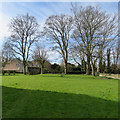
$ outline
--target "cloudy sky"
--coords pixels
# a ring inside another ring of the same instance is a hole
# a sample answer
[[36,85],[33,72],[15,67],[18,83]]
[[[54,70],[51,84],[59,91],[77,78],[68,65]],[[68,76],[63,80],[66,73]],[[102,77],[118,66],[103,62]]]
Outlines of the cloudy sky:
[[[8,37],[10,33],[10,29],[8,29],[8,25],[10,21],[11,18],[19,14],[23,14],[28,13],[31,15],[36,17],[38,22],[40,23],[41,27],[42,27],[44,23],[46,18],[51,15],[54,14],[59,14],[63,13],[67,14],[71,14],[70,7],[71,7],[70,2],[2,2],[0,5],[0,27],[3,29],[0,29],[0,49],[5,37]],[[117,13],[118,11],[118,2],[80,2],[77,4],[84,6],[91,5],[96,6],[94,5],[99,5],[99,8],[100,6],[102,10],[108,12],[110,14]]]

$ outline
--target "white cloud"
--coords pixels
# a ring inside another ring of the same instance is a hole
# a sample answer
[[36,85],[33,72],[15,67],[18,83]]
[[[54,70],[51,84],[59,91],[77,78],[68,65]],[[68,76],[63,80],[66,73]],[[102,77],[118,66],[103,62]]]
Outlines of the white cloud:
[[0,38],[4,37],[9,35],[8,23],[9,19],[7,16],[3,15],[2,15],[0,19],[0,28],[3,28],[1,29],[0,30]]
[[8,27],[8,24],[10,20],[10,17],[7,16],[2,13],[2,11],[0,11],[0,49],[5,38],[6,36],[7,38],[10,34]]

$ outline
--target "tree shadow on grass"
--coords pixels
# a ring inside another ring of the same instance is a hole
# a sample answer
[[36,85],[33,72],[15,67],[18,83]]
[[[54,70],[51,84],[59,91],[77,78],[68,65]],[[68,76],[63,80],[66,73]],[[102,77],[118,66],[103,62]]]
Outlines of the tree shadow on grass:
[[62,93],[46,91],[34,90],[16,89],[17,88],[2,87],[3,97],[2,96],[3,108],[3,118],[117,118],[118,116],[118,103],[113,101],[104,100],[99,98],[89,96],[80,94],[74,94]]
[[[8,75],[10,74],[3,74],[5,75],[0,75],[0,76],[4,77],[2,76],[21,76],[18,74],[14,74],[16,75],[12,74]],[[22,75],[22,74],[21,73],[21,75]]]

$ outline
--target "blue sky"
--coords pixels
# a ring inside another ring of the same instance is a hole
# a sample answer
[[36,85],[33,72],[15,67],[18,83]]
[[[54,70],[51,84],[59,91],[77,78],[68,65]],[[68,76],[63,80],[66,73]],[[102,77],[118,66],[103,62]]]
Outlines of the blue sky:
[[[0,15],[2,15],[1,19],[0,26],[2,26],[2,29],[0,31],[0,46],[1,46],[4,40],[4,37],[8,37],[10,33],[8,28],[8,24],[9,24],[11,18],[19,14],[23,14],[28,13],[31,15],[36,17],[38,22],[40,23],[41,27],[42,27],[44,23],[46,18],[53,14],[59,14],[63,13],[67,14],[71,14],[70,7],[71,7],[70,2],[2,2],[2,6],[1,8]],[[102,10],[108,12],[110,14],[117,13],[118,11],[118,3],[116,2],[89,2],[91,3],[85,2],[79,2],[78,4],[83,6],[90,5],[94,5],[92,6],[99,5],[99,8],[100,6]]]
[[[31,14],[32,15],[33,15],[40,20],[40,19],[42,20],[52,14],[59,14],[64,13],[68,14],[72,13],[70,11],[70,6],[71,8],[70,4],[72,3],[68,2],[4,2],[3,1],[2,6],[1,12],[5,15],[9,17],[13,17],[17,15],[18,14],[23,14],[27,12]],[[116,2],[95,2],[97,3],[93,2],[88,3],[86,2],[79,2],[78,4],[83,6],[90,5],[94,5],[92,6],[99,5],[102,9],[103,11],[107,11],[108,13],[112,13],[117,12],[118,8],[118,3]]]

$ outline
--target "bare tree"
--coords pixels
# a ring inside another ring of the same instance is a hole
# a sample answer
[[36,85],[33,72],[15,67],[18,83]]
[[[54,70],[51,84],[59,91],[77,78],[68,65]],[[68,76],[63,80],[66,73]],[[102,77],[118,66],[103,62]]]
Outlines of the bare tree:
[[44,33],[51,42],[54,43],[53,50],[55,50],[60,53],[60,54],[62,57],[64,61],[64,70],[65,74],[67,74],[67,70],[68,54],[69,43],[70,33],[73,25],[72,23],[73,21],[71,16],[66,15],[62,14],[63,15],[53,15],[48,18],[45,23],[44,32]]
[[5,64],[9,61],[10,61],[14,58],[14,54],[9,45],[8,42],[5,42],[2,47],[2,63],[6,63]]
[[82,47],[80,47],[76,44],[71,44],[71,46],[69,52],[70,56],[69,54],[71,60],[73,60],[76,64],[81,65],[81,61],[85,58],[85,55],[82,51]]
[[117,15],[115,15],[112,17],[109,15],[107,22],[105,23],[101,29],[101,36],[99,42],[98,54],[99,52],[98,56],[99,62],[99,72],[102,72],[102,66],[101,68],[102,64],[103,54],[107,48],[107,47],[112,48],[114,47],[116,40],[117,34],[118,34],[116,30],[117,28]]
[[[95,69],[94,65],[97,60],[96,58],[98,58],[98,54],[95,53],[98,53],[98,46],[105,43],[100,39],[108,40],[109,37],[113,35],[111,31],[115,29],[114,25],[115,23],[116,17],[111,18],[106,12],[102,12],[97,6],[95,7],[90,6],[84,7],[78,7],[72,4],[72,10],[74,15],[75,27],[76,27],[74,31],[72,36],[79,46],[80,47],[82,47],[82,52],[86,55],[87,59],[86,74],[90,74],[90,61],[91,63],[92,71],[92,75],[95,75]],[[112,25],[110,26],[108,26],[111,21],[112,23]],[[105,30],[105,25],[107,26]],[[103,38],[105,35],[105,39]],[[107,34],[105,33],[107,32]],[[106,29],[106,32],[105,31]]]
[[0,50],[0,75],[2,72],[2,52]]
[[30,51],[30,49],[34,42],[38,40],[39,37],[38,32],[39,25],[38,24],[35,17],[28,15],[30,14],[27,14],[23,15],[19,15],[13,18],[12,19],[10,23],[11,36],[10,37],[8,43],[9,41],[9,45],[11,49],[14,53],[17,57],[18,56],[22,57],[23,64],[24,74],[26,74],[26,71],[27,61],[29,57]]
[[111,68],[113,73],[118,73],[119,68],[118,63],[119,53],[118,49],[119,51],[118,47],[119,46],[112,48],[111,51],[111,59],[110,57],[112,65]]
[[33,60],[37,62],[38,63],[40,68],[41,68],[41,74],[43,74],[43,70],[45,62],[49,59],[48,58],[47,50],[46,50],[41,46],[39,44],[37,45],[36,46],[36,47],[32,54],[32,56]]

